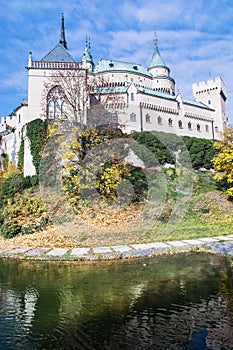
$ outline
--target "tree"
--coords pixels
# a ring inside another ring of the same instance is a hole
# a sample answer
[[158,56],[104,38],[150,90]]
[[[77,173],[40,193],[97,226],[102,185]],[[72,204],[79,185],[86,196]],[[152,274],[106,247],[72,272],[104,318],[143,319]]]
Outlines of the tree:
[[214,148],[217,150],[217,154],[214,156],[213,160],[214,168],[216,172],[216,173],[215,177],[217,181],[222,182],[226,181],[227,185],[226,188],[227,186],[226,192],[229,197],[229,198],[233,199],[233,143],[233,128],[227,128],[223,133],[223,137],[220,141],[216,141],[214,144]]
[[65,69],[54,69],[44,84],[43,101],[43,117],[58,121],[61,120],[67,120],[72,123],[79,126],[79,129],[83,130],[88,125],[97,126],[109,124],[118,124],[117,109],[120,106],[121,96],[115,93],[115,89],[110,88],[108,80],[102,77],[98,77],[88,74],[87,70],[82,68],[76,63],[73,68]]

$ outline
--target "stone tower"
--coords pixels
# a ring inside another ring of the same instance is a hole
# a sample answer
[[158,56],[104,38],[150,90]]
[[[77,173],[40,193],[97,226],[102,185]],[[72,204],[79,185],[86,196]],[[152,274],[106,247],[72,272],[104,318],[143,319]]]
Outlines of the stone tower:
[[221,138],[221,134],[227,126],[226,107],[225,101],[226,103],[227,96],[226,92],[226,88],[220,76],[215,78],[204,81],[199,82],[192,85],[193,89],[193,94],[196,100],[201,102],[215,110],[213,114],[214,118],[213,124],[214,138],[217,139]]

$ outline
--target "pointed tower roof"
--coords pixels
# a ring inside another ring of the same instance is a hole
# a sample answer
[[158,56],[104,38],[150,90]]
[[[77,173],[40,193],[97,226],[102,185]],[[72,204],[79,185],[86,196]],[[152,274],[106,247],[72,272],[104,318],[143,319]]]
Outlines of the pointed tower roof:
[[62,14],[61,32],[59,42],[52,50],[41,59],[42,62],[76,62],[76,61],[68,51],[67,48],[67,43],[65,37],[65,36],[64,15]]
[[156,28],[154,25],[154,53],[152,59],[148,68],[149,69],[159,66],[167,67],[165,62],[160,53],[158,47],[158,41],[156,33]]
[[85,62],[83,61],[89,62],[93,64],[93,59],[90,49],[91,48],[90,41],[90,36],[86,36],[86,44],[85,51],[83,55],[82,61]]
[[67,48],[67,43],[65,37],[65,32],[64,19],[64,15],[62,12],[62,19],[61,28],[61,32],[60,37],[59,44],[63,45],[66,50]]

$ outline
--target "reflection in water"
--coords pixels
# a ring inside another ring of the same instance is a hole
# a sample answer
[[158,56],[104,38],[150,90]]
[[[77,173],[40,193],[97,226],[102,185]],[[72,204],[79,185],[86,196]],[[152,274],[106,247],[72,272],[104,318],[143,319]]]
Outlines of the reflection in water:
[[98,350],[111,349],[115,350],[122,349],[136,350],[155,349],[233,349],[233,277],[231,264],[228,259],[206,254],[184,254],[175,256],[123,263],[80,264],[73,262],[37,262],[0,260],[0,349],[83,349]]

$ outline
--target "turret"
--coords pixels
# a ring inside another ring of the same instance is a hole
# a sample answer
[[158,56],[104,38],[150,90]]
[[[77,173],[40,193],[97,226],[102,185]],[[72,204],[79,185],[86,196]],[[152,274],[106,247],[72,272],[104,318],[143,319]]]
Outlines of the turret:
[[154,79],[153,82],[153,89],[157,90],[161,92],[173,95],[175,94],[174,89],[175,91],[175,82],[170,76],[170,70],[166,64],[159,51],[158,45],[158,41],[156,33],[156,29],[154,26],[154,52],[150,63],[148,69],[147,67],[148,72],[152,75]]
[[88,70],[91,71],[93,70],[94,65],[93,60],[90,49],[91,48],[90,43],[90,36],[86,36],[86,45],[84,55],[83,53],[82,64],[83,68]]

